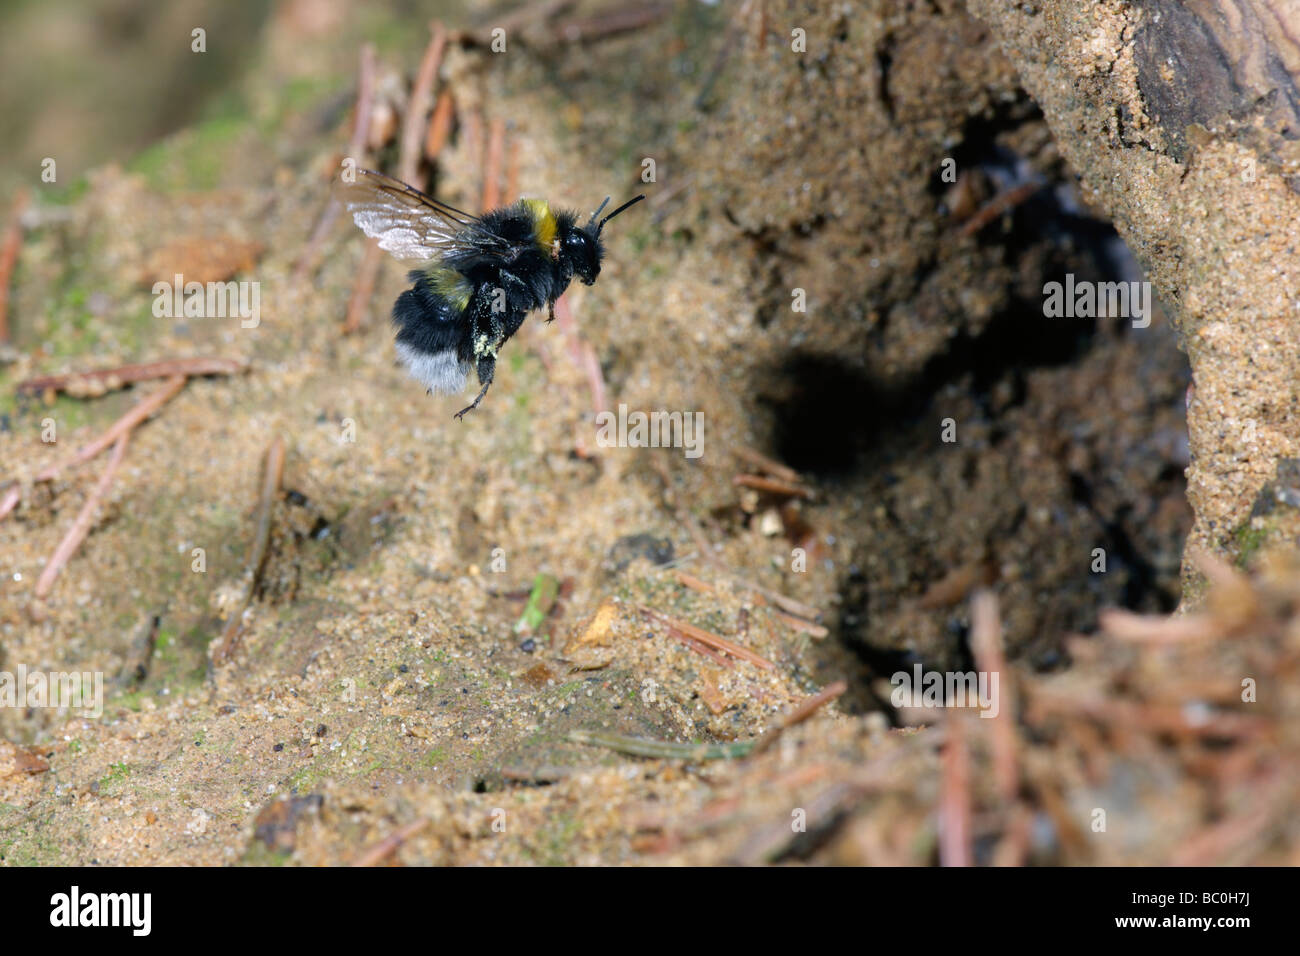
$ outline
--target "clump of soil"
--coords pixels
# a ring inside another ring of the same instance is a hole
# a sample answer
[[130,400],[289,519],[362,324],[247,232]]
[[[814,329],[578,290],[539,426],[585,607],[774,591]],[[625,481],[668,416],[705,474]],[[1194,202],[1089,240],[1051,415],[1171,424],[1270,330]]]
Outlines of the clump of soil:
[[[774,37],[737,42],[715,91],[707,122],[679,137],[703,143],[693,196],[712,236],[748,264],[757,331],[747,357],[771,444],[785,461],[828,482],[837,538],[850,547],[849,565],[840,567],[844,638],[874,666],[887,671],[919,659],[947,669],[968,659],[964,599],[971,587],[996,583],[1012,600],[1006,635],[1017,653],[1038,667],[1062,662],[1061,635],[1093,627],[1101,605],[1168,611],[1178,601],[1178,558],[1189,517],[1183,501],[1185,362],[1162,315],[1146,330],[1112,319],[1045,319],[1042,286],[1069,273],[1094,281],[1137,277],[1137,268],[1109,226],[1090,216],[1036,106],[1018,86],[989,29],[956,5],[878,4],[863,17],[798,3],[785,10]],[[1029,187],[1002,215],[982,219],[980,208]],[[793,54],[786,27],[807,30],[808,53]],[[929,589],[954,578],[968,582],[944,597]],[[754,169],[765,170],[762,190],[753,188]]]
[[[1041,104],[1090,202],[1107,211],[1166,302],[1196,379],[1187,410],[1192,462],[1187,473],[1195,520],[1186,551],[1237,556],[1252,503],[1281,460],[1300,455],[1294,423],[1300,403],[1294,272],[1300,229],[1294,113],[1299,76],[1288,55],[1296,14],[1286,5],[1268,5],[1077,2],[1054,0],[1029,7],[975,0],[971,9],[994,29],[1029,92]],[[1188,562],[1184,595],[1195,605],[1204,581]]]

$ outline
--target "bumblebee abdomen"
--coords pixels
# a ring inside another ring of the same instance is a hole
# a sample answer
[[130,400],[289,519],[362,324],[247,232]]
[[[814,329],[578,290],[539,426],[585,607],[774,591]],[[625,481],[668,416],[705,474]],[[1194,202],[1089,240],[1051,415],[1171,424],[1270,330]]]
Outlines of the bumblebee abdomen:
[[435,267],[423,272],[413,272],[410,277],[416,281],[417,287],[423,283],[433,296],[441,299],[458,311],[463,311],[468,305],[475,287],[469,277],[454,269],[443,267]]
[[399,296],[394,305],[392,317],[397,328],[396,349],[411,375],[432,391],[449,393],[463,391],[473,353],[469,322],[465,315],[473,289],[469,279],[454,271],[436,269],[429,272],[415,271],[409,275],[414,285]]

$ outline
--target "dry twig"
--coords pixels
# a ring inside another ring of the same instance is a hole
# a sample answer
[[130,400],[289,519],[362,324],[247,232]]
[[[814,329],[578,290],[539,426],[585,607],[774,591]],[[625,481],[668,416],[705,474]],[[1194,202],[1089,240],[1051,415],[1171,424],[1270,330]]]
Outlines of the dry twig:
[[774,663],[749,650],[708,631],[691,624],[676,619],[649,608],[642,606],[637,609],[657,621],[682,633],[708,646],[715,648],[738,658],[746,660],[766,670],[776,670]]
[[651,2],[629,3],[609,9],[588,17],[571,18],[557,25],[556,33],[559,38],[571,43],[588,42],[644,28],[667,16],[674,4],[660,0],[651,0]]
[[[36,475],[35,480],[40,482],[53,480],[65,468],[89,461],[120,438],[130,434],[132,430],[178,393],[187,380],[184,375],[174,375],[160,388],[142,399],[95,440],[82,447],[69,459],[61,463],[49,466]],[[22,491],[20,486],[14,485],[0,500],[0,521],[15,508],[21,499]]]
[[[421,133],[425,128],[432,90],[441,62],[447,39],[447,31],[439,21],[430,24],[432,35],[421,61],[403,122],[400,138],[398,170],[398,178],[418,189],[424,189],[424,178],[418,173],[421,150]],[[360,330],[382,265],[383,253],[372,240],[367,247],[357,273],[342,329],[343,334],[350,335]]]
[[977,667],[982,673],[999,675],[998,714],[991,722],[994,776],[1001,798],[1009,803],[1016,800],[1018,789],[1017,748],[1016,740],[1014,688],[1004,655],[997,597],[989,590],[976,591],[971,603],[971,645]]
[[40,576],[35,587],[35,595],[39,600],[48,594],[61,570],[88,534],[93,524],[99,504],[110,487],[124,456],[129,439],[129,430],[118,437],[111,457],[97,484],[91,491],[72,525],[59,544]]
[[257,525],[244,572],[244,590],[238,605],[233,608],[220,638],[213,648],[212,659],[215,665],[227,660],[237,645],[245,611],[253,599],[266,557],[270,536],[274,507],[282,483],[285,449],[283,439],[277,435],[272,441],[266,453],[263,480],[259,497]]
[[[819,638],[826,637],[829,633],[827,628],[800,617],[773,609],[768,612],[776,619],[791,629]],[[674,569],[674,574],[679,583],[692,590],[713,595],[718,593],[716,587],[680,569]],[[770,603],[763,595],[754,593],[754,603],[764,607]]]
[[[354,115],[353,131],[346,156],[360,164],[364,156],[371,121],[375,82],[375,47],[368,43],[361,47],[358,71],[358,92]],[[294,265],[292,280],[295,284],[301,281],[314,266],[319,258],[320,249],[342,207],[338,199],[331,195],[312,233]]]
[[515,141],[511,140],[507,146],[506,180],[504,200],[507,204],[515,202],[520,198],[519,181],[519,150]]
[[120,437],[127,434],[153,414],[178,393],[187,381],[184,375],[173,375],[162,386],[139,401],[96,439],[80,448],[72,457],[63,463],[50,466],[38,473],[36,477],[37,481],[53,480],[63,469],[91,460]]
[[735,454],[761,471],[793,485],[801,484],[802,476],[795,470],[773,459],[747,447],[739,446],[734,448]]
[[815,496],[810,489],[778,479],[764,476],[749,474],[740,474],[733,477],[733,485],[740,487],[745,487],[779,496],[811,499]]
[[569,342],[571,354],[576,364],[586,373],[592,402],[592,409],[597,412],[609,409],[606,386],[595,349],[582,338],[574,319],[567,293],[555,302],[555,316],[558,328]]
[[423,817],[402,826],[359,856],[351,865],[355,867],[370,867],[378,865],[394,854],[404,843],[424,829],[430,822],[428,818]]
[[101,394],[136,382],[178,376],[194,377],[198,376],[239,374],[249,368],[247,360],[212,357],[190,357],[145,363],[125,365],[107,369],[74,372],[38,377],[19,383],[16,388],[20,393],[33,394],[62,391],[74,396]]
[[488,146],[483,176],[481,208],[485,211],[497,208],[501,203],[500,185],[505,152],[506,130],[504,119],[498,117],[493,119],[490,124]]
[[0,244],[0,345],[7,344],[10,340],[10,330],[8,316],[9,290],[13,271],[20,252],[23,239],[23,231],[21,219],[29,204],[30,196],[26,189],[20,189],[16,194],[12,203],[8,222]]
[[426,123],[431,107],[432,91],[442,59],[448,35],[441,22],[435,21],[430,24],[431,38],[420,63],[401,131],[398,178],[411,185],[424,189],[422,178],[417,174],[421,152],[421,132],[427,129]]
[[425,142],[425,159],[432,163],[437,159],[450,137],[454,113],[454,99],[450,88],[444,87],[438,94],[430,120]]
[[747,756],[753,749],[754,741],[742,741],[723,744],[693,744],[640,738],[600,731],[573,731],[566,736],[571,742],[607,748],[629,755],[657,759],[703,760],[736,759]]
[[485,25],[475,30],[455,30],[450,35],[450,39],[454,42],[467,46],[489,46],[493,38],[492,31],[498,29],[503,30],[508,38],[513,37],[535,23],[546,23],[575,4],[575,0],[544,0],[544,2],[522,4],[516,9],[500,17],[495,17]]
[[939,818],[939,845],[940,865],[947,867],[965,867],[972,865],[971,842],[971,819],[970,754],[966,739],[965,715],[958,711],[949,711],[945,723],[946,732],[941,763]]
[[961,235],[965,237],[973,236],[990,223],[1027,200],[1044,187],[1041,183],[1029,182],[1008,189],[998,194],[964,223],[960,231]]
[[342,329],[343,334],[349,335],[359,331],[363,323],[379,272],[384,254],[374,239],[367,242],[364,255],[358,268]]
[[817,693],[800,702],[775,726],[764,733],[757,741],[753,752],[756,754],[764,752],[774,744],[784,731],[807,720],[826,704],[844,694],[848,688],[847,682],[839,679]]

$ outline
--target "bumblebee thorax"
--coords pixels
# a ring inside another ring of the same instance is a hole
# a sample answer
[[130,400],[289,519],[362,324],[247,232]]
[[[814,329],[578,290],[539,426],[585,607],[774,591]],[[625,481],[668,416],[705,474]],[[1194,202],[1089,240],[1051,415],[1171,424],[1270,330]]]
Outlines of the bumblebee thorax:
[[522,199],[522,204],[532,218],[534,239],[538,246],[554,258],[558,249],[558,225],[556,217],[550,207],[548,202],[542,199]]

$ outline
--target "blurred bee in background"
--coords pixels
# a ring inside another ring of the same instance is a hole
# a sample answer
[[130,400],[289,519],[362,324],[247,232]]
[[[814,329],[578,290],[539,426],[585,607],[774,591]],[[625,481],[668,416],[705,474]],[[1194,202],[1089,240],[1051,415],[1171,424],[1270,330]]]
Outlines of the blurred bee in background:
[[646,196],[640,194],[597,221],[609,201],[607,197],[585,225],[578,225],[576,213],[552,209],[544,199],[525,199],[477,217],[447,205],[398,180],[370,170],[357,169],[355,182],[341,184],[340,197],[361,230],[397,259],[428,260],[426,266],[408,273],[413,286],[398,297],[393,310],[398,354],[412,376],[434,393],[463,392],[471,366],[475,369],[481,388],[471,404],[454,415],[458,419],[479,405],[492,383],[499,349],[519,329],[528,313],[546,305],[549,320],[554,320],[554,305],[574,276],[591,286],[600,272],[603,249],[600,237],[604,224]]

